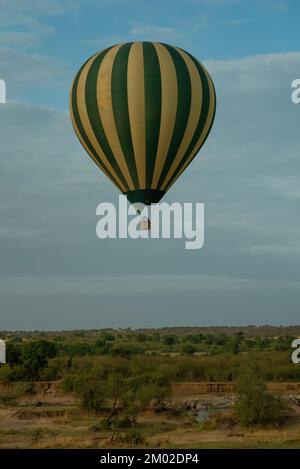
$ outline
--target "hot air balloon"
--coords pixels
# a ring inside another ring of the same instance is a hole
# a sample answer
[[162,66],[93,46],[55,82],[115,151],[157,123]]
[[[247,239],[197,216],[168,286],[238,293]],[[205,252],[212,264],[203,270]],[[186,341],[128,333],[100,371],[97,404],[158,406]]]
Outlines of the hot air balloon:
[[70,112],[73,126],[78,138],[89,155],[121,192],[126,195],[129,202],[137,206],[158,203],[197,154],[203,145],[213,125],[216,106],[216,98],[213,82],[207,70],[190,54],[180,48],[157,42],[131,42],[110,47],[90,57],[79,70],[72,84],[70,95]]

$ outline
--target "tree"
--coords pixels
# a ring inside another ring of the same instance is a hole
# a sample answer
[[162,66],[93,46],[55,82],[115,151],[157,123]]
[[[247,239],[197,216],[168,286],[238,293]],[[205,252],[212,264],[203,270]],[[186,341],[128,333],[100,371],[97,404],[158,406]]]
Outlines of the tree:
[[17,365],[21,363],[22,348],[22,344],[19,341],[13,340],[7,342],[6,349],[6,357],[7,363],[8,363],[12,365]]
[[103,391],[99,385],[91,385],[91,383],[89,383],[86,388],[82,391],[81,398],[81,404],[83,409],[90,411],[97,411],[101,410],[102,406],[103,403],[105,399],[105,395]]
[[177,337],[173,335],[166,335],[164,336],[163,337],[163,344],[169,346],[170,346],[174,345],[177,341]]
[[140,333],[136,335],[136,341],[140,343],[143,343],[147,341],[147,335],[144,333]]
[[118,436],[120,427],[125,421],[131,428],[135,428],[139,414],[151,405],[156,406],[160,405],[163,399],[167,396],[170,391],[170,384],[167,378],[154,374],[150,373],[144,375],[123,379],[115,374],[113,378],[108,381],[108,384],[113,396],[111,412],[107,420],[110,424],[113,430],[112,441]]
[[80,398],[82,407],[87,410],[96,412],[102,409],[104,403],[108,411],[104,426],[112,431],[111,439],[114,440],[118,437],[121,428],[128,428],[135,429],[138,415],[148,407],[151,406],[158,408],[169,393],[171,388],[168,378],[156,372],[136,375],[132,376],[128,376],[128,370],[111,370],[107,377],[101,380],[90,371],[78,379],[78,375],[67,375],[64,379],[64,390],[75,392]]
[[190,343],[186,343],[182,345],[181,349],[183,353],[189,355],[193,355],[196,351],[197,353],[197,347],[194,345]]
[[25,370],[26,370],[27,378],[32,379],[38,379],[40,370],[48,365],[48,358],[53,358],[57,352],[56,344],[42,339],[43,340],[32,341],[25,344],[22,351],[22,364]]
[[112,356],[118,356],[126,358],[128,358],[134,355],[139,354],[143,352],[143,349],[139,346],[138,345],[129,343],[130,344],[123,343],[119,343],[112,347],[111,352]]
[[280,397],[267,392],[265,388],[265,384],[256,365],[252,363],[242,363],[243,368],[236,382],[237,400],[235,408],[240,424],[247,427],[256,425],[263,426],[273,425],[278,426],[282,421],[282,414],[286,406]]
[[226,348],[228,351],[234,354],[238,354],[240,351],[241,346],[243,339],[243,333],[241,332],[237,332],[231,337],[230,338],[227,343]]

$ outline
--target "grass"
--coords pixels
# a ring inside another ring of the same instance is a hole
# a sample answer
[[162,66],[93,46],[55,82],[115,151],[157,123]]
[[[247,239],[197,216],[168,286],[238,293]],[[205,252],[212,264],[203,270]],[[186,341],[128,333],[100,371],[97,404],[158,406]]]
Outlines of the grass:
[[[175,414],[164,412],[157,413],[148,410],[139,417],[136,430],[146,442],[140,445],[130,445],[123,442],[115,443],[116,447],[188,449],[190,448],[205,449],[289,449],[300,448],[300,411],[288,419],[284,425],[278,429],[268,428],[241,429],[232,420],[230,414],[216,413],[211,422],[199,423],[194,418],[183,413]],[[9,399],[0,408],[1,429],[0,434],[0,448],[109,448],[113,446],[110,440],[112,432],[103,425],[107,413],[105,409],[100,413],[96,414],[83,411],[77,403],[64,405],[64,395],[58,397],[50,405],[45,402],[38,406],[32,404],[26,405],[18,401],[12,405]],[[120,432],[123,436],[131,430],[123,427]],[[43,394],[35,396],[42,401]],[[46,394],[43,399],[48,399]]]
[[[204,442],[191,445],[180,445],[180,449],[300,449],[300,439],[294,440],[263,442],[255,441],[256,442],[243,441],[245,442],[236,441],[228,442],[230,441],[210,442]],[[176,445],[169,445],[165,448],[172,449],[176,449],[179,447]]]

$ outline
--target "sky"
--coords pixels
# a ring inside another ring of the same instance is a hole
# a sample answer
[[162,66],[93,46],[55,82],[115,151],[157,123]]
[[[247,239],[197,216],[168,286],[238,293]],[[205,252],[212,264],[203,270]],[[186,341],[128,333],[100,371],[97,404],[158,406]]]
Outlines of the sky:
[[[291,82],[300,76],[300,35],[299,31],[300,3],[295,0],[44,0],[0,0],[0,79],[6,80],[7,103],[0,106],[0,330],[45,330],[97,328],[269,324],[299,324],[300,300],[300,189],[299,132],[300,106],[291,102]],[[73,77],[83,62],[95,52],[117,42],[147,40],[166,42],[187,49],[207,67],[215,83],[218,104],[215,124],[204,148],[166,196],[164,201],[205,202],[205,243],[202,249],[194,251],[185,250],[183,240],[101,240],[96,237],[96,206],[103,201],[117,202],[118,192],[84,152],[73,131],[68,114],[68,94]]]

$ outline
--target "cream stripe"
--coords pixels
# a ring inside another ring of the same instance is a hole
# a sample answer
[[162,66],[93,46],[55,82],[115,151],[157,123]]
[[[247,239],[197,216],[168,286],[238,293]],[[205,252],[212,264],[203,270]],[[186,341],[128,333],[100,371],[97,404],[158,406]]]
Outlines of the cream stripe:
[[116,159],[124,177],[131,191],[135,189],[121,146],[117,131],[113,112],[113,108],[111,90],[111,84],[112,70],[115,57],[122,44],[120,44],[109,50],[102,61],[98,75],[97,86],[97,98],[99,111],[104,131],[113,153]]
[[127,76],[128,90],[128,107],[130,123],[131,134],[134,152],[140,188],[144,189],[146,186],[146,163],[145,118],[145,100],[144,77],[143,43],[139,42],[135,42],[131,46],[128,59],[128,72]]
[[152,183],[152,189],[156,188],[164,165],[170,144],[173,133],[176,118],[177,104],[177,81],[174,63],[166,47],[158,43],[153,43],[158,56],[161,74],[162,97],[161,106],[161,117],[159,137],[156,159]]
[[111,165],[98,142],[90,122],[87,110],[85,98],[85,91],[86,79],[89,71],[92,64],[95,59],[94,55],[87,63],[82,70],[78,81],[77,94],[78,110],[82,125],[88,137],[90,142],[99,156],[99,157],[115,179],[121,188],[124,193],[126,189],[116,173],[115,168]]
[[[90,151],[87,146],[82,137],[76,124],[76,122],[73,113],[72,107],[70,104],[70,114],[73,127],[78,139],[88,154],[96,164],[112,182],[119,190],[123,192],[122,187],[119,186],[112,178],[102,166],[101,164],[94,156]],[[71,94],[72,92],[72,87],[71,89]]]
[[198,123],[202,106],[203,96],[202,85],[199,73],[192,59],[184,52],[180,49],[176,48],[182,57],[188,69],[191,82],[191,106],[188,120],[183,138],[175,158],[162,185],[163,191],[171,175],[175,172],[181,161],[192,139]]
[[214,114],[216,102],[215,101],[215,93],[211,78],[203,66],[203,68],[206,74],[209,86],[210,94],[211,99],[210,106],[206,122],[203,130],[197,142],[192,151],[190,156],[177,175],[168,185],[165,189],[167,192],[170,188],[186,168],[200,150],[210,128]]

